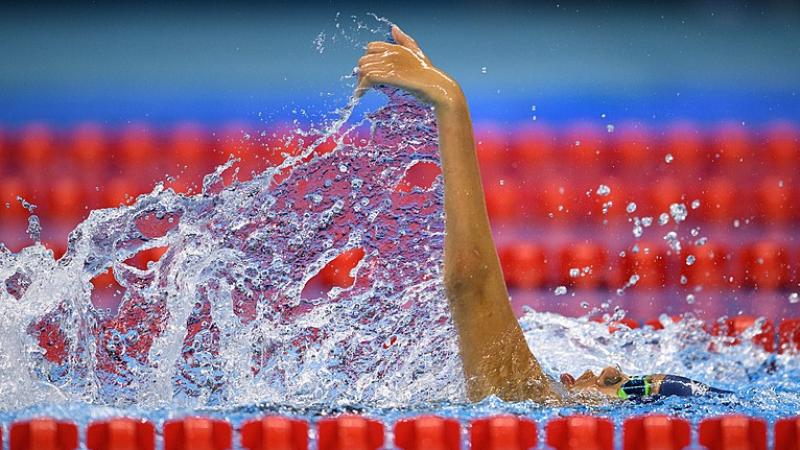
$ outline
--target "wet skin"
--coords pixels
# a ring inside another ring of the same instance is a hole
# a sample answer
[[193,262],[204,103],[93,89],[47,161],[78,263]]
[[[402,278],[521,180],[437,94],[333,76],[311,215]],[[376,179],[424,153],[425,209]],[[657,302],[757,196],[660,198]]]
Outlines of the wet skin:
[[617,389],[629,378],[614,368],[605,369],[599,376],[589,371],[576,379],[566,373],[561,378],[565,390],[544,373],[528,345],[510,305],[508,292],[491,232],[476,154],[471,120],[466,99],[458,83],[443,71],[436,67],[413,39],[397,27],[392,26],[392,36],[396,43],[370,42],[358,63],[359,82],[354,93],[358,98],[372,87],[382,85],[402,88],[432,106],[436,116],[444,182],[445,232],[444,265],[444,282],[451,314],[457,333],[468,399],[476,401],[492,395],[508,401],[532,400],[550,404],[562,404],[570,399],[595,403],[598,396],[605,399],[617,398]]

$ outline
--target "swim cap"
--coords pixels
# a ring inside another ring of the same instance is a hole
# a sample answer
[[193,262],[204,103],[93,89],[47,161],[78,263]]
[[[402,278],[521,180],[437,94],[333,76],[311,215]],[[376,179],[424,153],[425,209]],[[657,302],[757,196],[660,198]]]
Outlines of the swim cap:
[[641,400],[647,398],[657,398],[663,396],[679,396],[683,397],[696,396],[702,396],[710,393],[719,394],[729,394],[733,392],[715,388],[700,382],[683,377],[671,375],[665,375],[662,381],[661,380],[658,394],[653,393],[654,383],[652,376],[642,376],[632,377],[620,386],[617,395],[620,399],[627,400]]

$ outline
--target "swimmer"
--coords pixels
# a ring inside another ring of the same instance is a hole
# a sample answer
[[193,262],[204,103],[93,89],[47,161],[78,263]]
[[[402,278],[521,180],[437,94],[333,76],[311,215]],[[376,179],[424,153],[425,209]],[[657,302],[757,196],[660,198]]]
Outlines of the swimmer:
[[510,305],[508,293],[489,224],[476,154],[470,115],[465,97],[458,83],[432,63],[415,40],[394,25],[391,32],[395,44],[384,42],[370,42],[358,63],[359,82],[355,94],[358,98],[373,86],[392,86],[406,90],[434,108],[438,127],[445,196],[445,218],[444,279],[450,310],[457,332],[468,398],[476,402],[492,394],[507,401],[529,400],[560,403],[568,396],[586,402],[611,399],[630,400],[643,400],[671,395],[689,396],[724,392],[685,378],[669,375],[629,376],[614,368],[606,368],[598,375],[588,371],[576,379],[568,374],[561,375],[560,385],[546,375],[529,348]]

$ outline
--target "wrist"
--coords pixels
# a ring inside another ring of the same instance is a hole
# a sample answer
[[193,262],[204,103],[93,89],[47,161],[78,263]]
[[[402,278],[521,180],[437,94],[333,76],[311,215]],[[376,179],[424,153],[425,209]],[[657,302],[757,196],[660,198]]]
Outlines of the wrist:
[[440,84],[438,95],[431,100],[437,115],[462,111],[467,109],[466,97],[458,84],[452,80],[448,80],[449,82]]

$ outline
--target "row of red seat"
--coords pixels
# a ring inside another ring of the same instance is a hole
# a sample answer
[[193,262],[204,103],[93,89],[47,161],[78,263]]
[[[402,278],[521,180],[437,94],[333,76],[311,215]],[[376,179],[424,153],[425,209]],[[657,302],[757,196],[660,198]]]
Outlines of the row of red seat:
[[[800,165],[800,126],[787,122],[777,122],[754,130],[741,124],[726,124],[710,129],[703,129],[689,123],[679,123],[655,130],[640,124],[622,124],[612,128],[598,123],[579,123],[556,130],[538,124],[520,127],[503,127],[478,124],[476,134],[479,157],[484,167],[517,167],[534,168],[554,164],[560,166],[565,164],[604,169],[619,169],[640,172],[647,166],[670,164],[682,169],[699,170],[709,167],[718,167],[724,170],[741,167],[752,170],[764,167],[781,170]],[[230,124],[214,129],[196,124],[180,124],[166,130],[153,128],[146,124],[131,124],[119,130],[110,130],[96,123],[83,124],[65,132],[40,123],[34,123],[13,132],[0,132],[0,166],[41,168],[57,161],[70,160],[84,170],[108,167],[138,167],[159,161],[169,164],[195,164],[209,158],[219,161],[229,154],[272,146],[285,147],[283,140],[289,133],[290,127],[276,126],[263,131],[264,126]]]
[[[688,420],[664,415],[648,415],[626,419],[623,424],[623,442],[621,448],[625,450],[681,450],[692,445],[692,428]],[[697,429],[697,442],[709,450],[767,450],[767,423],[762,419],[739,415],[729,415],[703,419]],[[545,427],[545,443],[554,450],[614,450],[615,423],[604,417],[575,415],[550,420]],[[384,424],[377,420],[355,414],[319,420],[316,431],[317,450],[376,450],[386,448]],[[537,423],[529,419],[508,415],[472,420],[469,425],[469,448],[473,450],[527,450],[538,446]],[[462,446],[461,425],[456,419],[429,415],[400,420],[393,426],[393,446],[401,450],[460,450]],[[249,450],[309,450],[309,423],[303,420],[279,416],[269,416],[245,422],[240,429],[240,446]],[[227,421],[201,417],[191,417],[165,422],[163,429],[163,450],[226,450],[232,448],[233,428]],[[147,421],[128,418],[117,418],[89,424],[86,434],[86,447],[90,450],[155,450],[155,426]],[[11,424],[9,450],[73,450],[78,448],[79,440],[78,427],[74,423],[46,418],[40,418]],[[778,420],[775,424],[773,450],[797,449],[800,444],[800,416]]]
[[773,290],[797,288],[800,252],[781,243],[772,241],[760,241],[733,251],[712,242],[701,246],[685,245],[680,255],[668,250],[666,244],[653,242],[638,242],[635,250],[629,249],[623,252],[613,252],[602,245],[588,242],[570,244],[555,252],[548,251],[541,243],[522,242],[505,245],[498,249],[507,284],[512,288],[533,289],[561,285],[582,289],[596,289],[606,287],[620,287],[627,284],[633,289],[659,289],[670,285],[701,286],[707,288]]
[[656,130],[640,124],[622,124],[610,127],[601,123],[576,123],[556,131],[545,126],[533,125],[509,130],[504,127],[478,126],[476,135],[479,159],[483,168],[520,169],[524,170],[571,166],[593,171],[639,173],[644,170],[648,172],[656,168],[696,173],[737,170],[782,170],[800,165],[800,129],[795,123],[779,122],[755,130],[741,124],[728,123],[711,129],[703,129],[690,123],[677,123]]
[[673,177],[660,178],[653,175],[645,182],[622,178],[596,178],[583,183],[571,181],[569,175],[562,174],[558,176],[540,176],[531,181],[512,178],[485,181],[485,194],[488,211],[494,222],[531,221],[565,223],[585,221],[599,223],[610,221],[621,223],[629,217],[652,217],[656,223],[660,214],[669,212],[672,204],[683,204],[688,212],[687,218],[690,222],[731,224],[735,219],[764,225],[787,224],[800,218],[800,189],[795,181],[775,175],[771,175],[747,182],[729,176],[683,182]]

